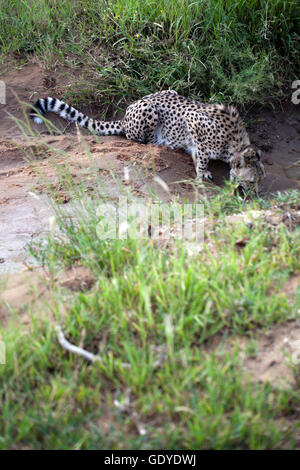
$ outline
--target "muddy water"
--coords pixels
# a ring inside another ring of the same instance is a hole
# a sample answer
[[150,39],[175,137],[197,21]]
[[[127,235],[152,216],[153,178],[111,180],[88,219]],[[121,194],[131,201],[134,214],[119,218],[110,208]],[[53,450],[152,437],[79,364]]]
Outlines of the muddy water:
[[[41,70],[36,66],[28,66],[23,69],[1,77],[7,84],[7,106],[0,105],[0,274],[24,269],[24,262],[31,263],[26,256],[26,247],[32,240],[43,236],[49,230],[49,218],[52,213],[50,202],[45,191],[41,191],[39,182],[29,164],[24,159],[24,154],[18,147],[26,147],[23,136],[15,122],[9,118],[7,111],[22,120],[23,116],[16,95],[21,101],[29,102],[32,94],[44,93]],[[96,139],[89,135],[86,139],[93,159],[93,164],[109,195],[114,198],[119,194],[118,185],[111,176],[111,170],[125,185],[124,172],[125,167],[130,173],[130,184],[134,192],[141,198],[154,193],[164,201],[171,197],[154,179],[154,170],[169,185],[171,195],[176,193],[181,200],[192,200],[194,196],[193,186],[182,180],[193,181],[195,175],[193,165],[189,156],[180,151],[172,151],[164,147],[148,146],[129,142],[124,139],[113,137]],[[267,176],[262,187],[262,195],[267,196],[276,191],[299,187],[300,177],[300,105],[287,104],[282,111],[262,110],[252,111],[246,118],[251,141],[262,150]],[[86,182],[87,186],[92,179],[91,162],[84,149],[77,141],[72,127],[68,127],[66,136],[48,137],[46,129],[37,128],[44,133],[48,144],[66,152],[62,160],[67,158],[73,174]],[[210,169],[214,178],[214,184],[222,185],[229,175],[228,166],[220,162],[211,162]],[[40,166],[55,186],[58,180],[45,155],[42,160],[37,157],[34,164]],[[55,123],[64,129],[65,123],[55,117]],[[65,205],[65,211],[69,208],[70,202]]]

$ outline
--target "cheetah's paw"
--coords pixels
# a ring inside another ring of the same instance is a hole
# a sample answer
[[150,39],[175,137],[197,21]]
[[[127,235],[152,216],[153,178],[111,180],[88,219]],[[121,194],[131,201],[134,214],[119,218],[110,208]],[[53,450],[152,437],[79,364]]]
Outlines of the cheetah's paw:
[[203,171],[199,170],[197,174],[197,179],[201,179],[208,180],[212,181],[213,179],[211,173],[212,172],[207,171]]

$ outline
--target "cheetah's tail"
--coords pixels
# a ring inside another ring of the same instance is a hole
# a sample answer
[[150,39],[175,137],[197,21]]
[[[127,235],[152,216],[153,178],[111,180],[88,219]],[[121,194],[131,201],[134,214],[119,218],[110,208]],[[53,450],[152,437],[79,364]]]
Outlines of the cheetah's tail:
[[89,130],[90,131],[99,135],[120,135],[124,134],[122,120],[116,121],[99,121],[92,119],[57,98],[48,97],[46,98],[41,98],[35,103],[34,107],[29,114],[31,118],[35,123],[42,124],[43,122],[43,117],[46,112],[52,112],[69,121],[76,123],[80,126]]

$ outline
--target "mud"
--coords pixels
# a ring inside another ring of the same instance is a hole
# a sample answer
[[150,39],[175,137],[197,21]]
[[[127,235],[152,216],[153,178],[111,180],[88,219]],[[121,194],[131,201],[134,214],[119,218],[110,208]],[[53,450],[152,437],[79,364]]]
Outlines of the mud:
[[[51,120],[64,135],[51,135],[45,126],[31,125],[34,134],[39,133],[39,137],[30,136],[29,127],[21,130],[19,124],[24,118],[21,102],[33,102],[40,96],[60,94],[56,84],[60,82],[59,78],[49,82],[49,77],[36,65],[30,65],[1,76],[6,85],[6,105],[0,105],[0,274],[18,271],[32,261],[25,258],[26,247],[30,241],[45,234],[49,229],[49,218],[52,213],[50,196],[43,182],[46,178],[61,196],[60,201],[65,203],[66,209],[70,202],[69,198],[64,192],[62,183],[56,166],[68,164],[73,177],[83,181],[87,191],[95,191],[95,170],[106,191],[112,197],[117,197],[120,193],[120,181],[125,187],[129,185],[133,193],[140,197],[147,197],[150,193],[165,201],[175,195],[181,200],[193,200],[195,193],[193,183],[195,176],[193,164],[189,156],[180,151],[172,151],[167,148],[130,142],[123,138],[111,137],[77,136],[75,127],[54,116]],[[300,106],[287,104],[284,109],[275,111],[266,109],[251,111],[246,118],[251,139],[263,152],[267,175],[261,190],[262,196],[267,197],[273,192],[299,187],[300,175]],[[207,190],[213,190],[214,185],[222,185],[229,175],[228,166],[219,161],[209,164],[215,182],[206,184]],[[154,178],[156,174],[170,187],[168,192]],[[49,149],[57,149],[55,160],[56,169]]]

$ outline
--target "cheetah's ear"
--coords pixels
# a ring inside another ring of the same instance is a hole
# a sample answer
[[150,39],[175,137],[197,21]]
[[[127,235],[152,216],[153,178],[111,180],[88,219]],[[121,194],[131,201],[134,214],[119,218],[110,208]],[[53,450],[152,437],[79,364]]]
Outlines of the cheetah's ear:
[[255,150],[254,148],[250,147],[249,147],[245,149],[241,154],[244,158],[246,165],[247,165],[259,162],[261,154],[259,150]]

